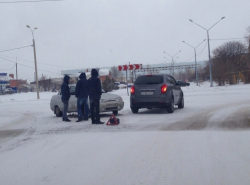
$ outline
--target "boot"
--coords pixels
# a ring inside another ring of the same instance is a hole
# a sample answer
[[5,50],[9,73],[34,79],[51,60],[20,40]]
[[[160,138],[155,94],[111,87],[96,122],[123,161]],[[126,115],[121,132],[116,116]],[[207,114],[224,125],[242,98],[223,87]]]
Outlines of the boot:
[[96,124],[104,124],[104,122],[98,121],[96,121]]
[[81,122],[83,120],[81,118],[77,118],[79,119],[75,122]]
[[68,118],[63,120],[66,122],[71,122],[71,120],[69,120]]

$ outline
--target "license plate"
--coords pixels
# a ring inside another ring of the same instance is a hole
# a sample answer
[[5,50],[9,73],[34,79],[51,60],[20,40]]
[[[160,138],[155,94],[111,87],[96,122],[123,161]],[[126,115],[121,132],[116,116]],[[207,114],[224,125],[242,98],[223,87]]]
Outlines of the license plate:
[[117,104],[113,104],[115,103],[111,104],[107,104],[108,107],[117,107]]
[[155,93],[153,92],[141,92],[141,95],[153,95]]

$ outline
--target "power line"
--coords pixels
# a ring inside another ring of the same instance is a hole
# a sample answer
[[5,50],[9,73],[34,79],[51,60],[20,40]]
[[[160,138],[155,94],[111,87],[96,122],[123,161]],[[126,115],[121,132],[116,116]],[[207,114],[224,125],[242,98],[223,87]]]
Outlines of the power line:
[[0,2],[1,3],[27,3],[40,2],[44,2],[57,1],[65,1],[63,0],[33,0],[31,1],[16,1],[4,2]]
[[[207,41],[203,48],[201,52],[199,54],[195,55],[198,56],[202,53],[203,53],[204,50],[207,45],[208,42]],[[194,56],[182,62],[181,63],[187,62],[194,58],[195,56]]]
[[5,65],[5,67],[9,67],[13,65],[11,64],[7,65]]
[[[2,57],[0,57],[0,58],[10,62],[19,64],[19,65],[33,69],[34,69],[36,68],[32,67],[16,62],[12,61],[8,59],[6,59]],[[57,74],[58,76],[58,73],[53,72],[40,69],[37,70],[42,71],[50,73]]]
[[[47,63],[42,63],[38,62],[39,65],[46,65],[50,66],[63,67],[77,68],[79,67],[66,66],[60,65],[49,64]],[[34,61],[24,60],[26,59],[19,59],[18,57],[18,60],[26,62],[30,62],[34,63]],[[0,55],[0,56],[10,58],[17,59],[14,57],[6,56],[2,55]]]
[[13,70],[16,65],[16,63],[12,68],[9,73],[11,74]]
[[1,51],[0,52],[4,52],[14,50],[20,49],[28,47],[31,47],[33,45],[28,45],[30,46],[25,46],[17,48],[9,49]]
[[16,63],[15,65],[8,69],[0,69],[1,70],[11,70],[14,66],[15,68]]
[[186,62],[194,58],[196,56],[194,56],[185,61],[181,62],[182,63]]
[[208,42],[207,41],[204,47],[201,52],[196,56],[199,56],[202,52],[203,54],[203,52],[206,47]]
[[246,39],[243,37],[241,38],[234,38],[220,39],[209,39],[212,40],[237,40]]

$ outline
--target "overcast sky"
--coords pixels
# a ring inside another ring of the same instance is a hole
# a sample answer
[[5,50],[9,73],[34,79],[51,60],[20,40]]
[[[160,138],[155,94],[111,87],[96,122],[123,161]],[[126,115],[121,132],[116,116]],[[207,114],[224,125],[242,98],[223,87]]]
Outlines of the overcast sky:
[[[0,3],[1,20],[0,23],[0,51],[30,45],[32,45],[32,35],[30,30],[25,26],[38,27],[35,31],[35,37],[37,54],[38,70],[39,76],[44,75],[56,77],[61,70],[79,68],[90,68],[97,67],[116,66],[130,63],[133,64],[156,64],[165,62],[168,63],[172,58],[162,52],[164,51],[171,55],[175,54],[181,49],[176,62],[193,61],[195,59],[187,60],[194,56],[193,49],[182,42],[184,40],[191,45],[196,46],[207,37],[206,31],[189,21],[191,19],[205,28],[209,28],[224,16],[226,17],[210,30],[210,39],[243,38],[246,32],[246,27],[250,25],[250,0],[67,0],[57,2],[23,3],[10,4]],[[24,65],[32,67],[29,68],[18,64],[18,77],[24,79],[34,80],[34,56],[32,47],[27,47],[22,49],[4,52],[0,52],[0,56],[12,61],[12,62],[0,58],[0,72],[15,72],[15,67],[11,70],[17,57],[17,62]],[[208,60],[208,50],[205,42],[197,48],[197,54],[201,53],[197,58],[198,61]],[[223,43],[227,42],[226,40],[214,41],[210,40],[211,51]],[[9,0],[0,0],[0,2],[5,2]],[[51,73],[47,72],[41,70],[51,71]]]

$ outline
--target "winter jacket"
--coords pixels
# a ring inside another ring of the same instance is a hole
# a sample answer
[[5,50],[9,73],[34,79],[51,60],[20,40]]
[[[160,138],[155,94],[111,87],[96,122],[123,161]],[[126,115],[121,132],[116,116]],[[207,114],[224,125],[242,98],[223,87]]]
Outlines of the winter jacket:
[[98,77],[98,71],[96,69],[92,69],[91,72],[91,77],[88,81],[89,93],[89,98],[92,99],[100,99],[102,94],[101,85],[100,79],[96,77]]
[[64,100],[69,100],[69,99],[71,95],[70,96],[70,92],[69,85],[68,87],[70,77],[67,75],[65,75],[64,80],[62,81],[64,81],[61,86],[61,95],[62,93],[61,99]]
[[88,82],[86,78],[86,74],[85,73],[81,73],[79,77],[81,79],[79,80],[78,81],[76,85],[75,96],[78,98],[88,98]]

